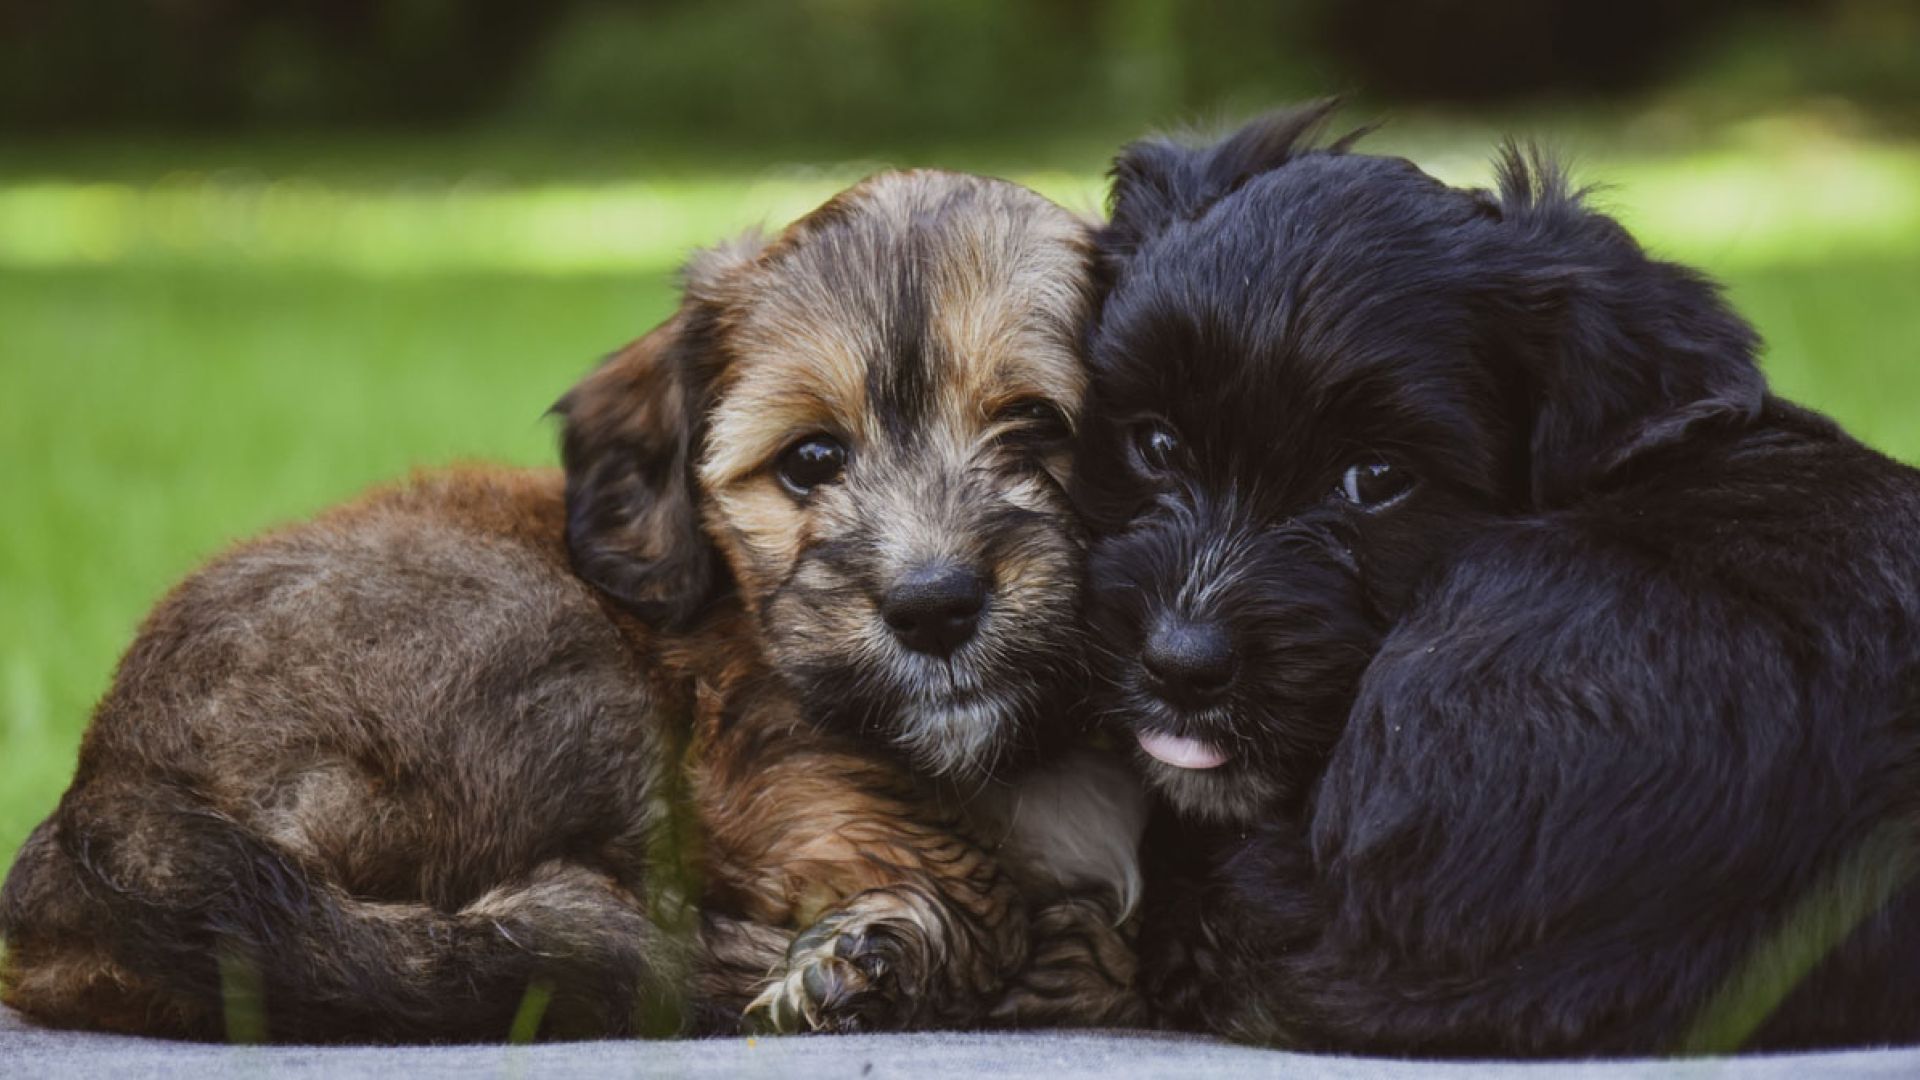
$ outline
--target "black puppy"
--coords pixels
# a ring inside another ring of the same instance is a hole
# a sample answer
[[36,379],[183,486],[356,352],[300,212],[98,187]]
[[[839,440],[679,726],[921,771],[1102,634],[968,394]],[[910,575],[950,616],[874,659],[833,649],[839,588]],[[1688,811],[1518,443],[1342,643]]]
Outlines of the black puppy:
[[[1161,876],[1147,930],[1151,989],[1170,1018],[1261,1041],[1372,1052],[1544,1055],[1830,1045],[1920,1038],[1920,903],[1910,887],[1920,786],[1920,477],[1766,391],[1752,331],[1698,273],[1649,258],[1618,224],[1586,207],[1549,162],[1511,149],[1500,158],[1498,193],[1448,188],[1405,161],[1308,146],[1324,105],[1265,119],[1206,149],[1147,140],[1118,158],[1106,248],[1113,280],[1092,351],[1096,378],[1078,467],[1079,502],[1095,528],[1091,618],[1113,652],[1109,709],[1137,734],[1142,764],[1183,823],[1156,833]],[[1199,855],[1186,887],[1168,863]]]

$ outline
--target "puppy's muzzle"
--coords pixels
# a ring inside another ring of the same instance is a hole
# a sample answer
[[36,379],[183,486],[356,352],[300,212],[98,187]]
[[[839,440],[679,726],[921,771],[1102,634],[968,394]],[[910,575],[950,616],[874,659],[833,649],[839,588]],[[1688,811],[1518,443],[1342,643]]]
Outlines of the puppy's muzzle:
[[881,615],[898,642],[916,652],[944,660],[973,638],[988,597],[987,584],[980,574],[970,567],[949,562],[922,565],[901,575],[885,594],[880,605]]
[[1204,709],[1218,700],[1231,686],[1237,665],[1231,638],[1225,627],[1212,620],[1193,621],[1169,614],[1161,616],[1142,647],[1141,659],[1151,690],[1170,704],[1185,709]]

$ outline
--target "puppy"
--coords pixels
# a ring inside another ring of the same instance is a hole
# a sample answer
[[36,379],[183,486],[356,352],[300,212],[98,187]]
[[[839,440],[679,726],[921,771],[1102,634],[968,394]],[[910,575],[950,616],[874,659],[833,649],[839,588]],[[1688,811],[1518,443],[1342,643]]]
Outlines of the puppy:
[[[53,1024],[204,1037],[247,1032],[285,1040],[482,1040],[538,1023],[546,1036],[732,1030],[743,1020],[777,1030],[1101,1020],[1129,1008],[1131,956],[1115,921],[1138,879],[1125,774],[1078,755],[1022,788],[1003,777],[1070,735],[1068,706],[1082,691],[1075,613],[1083,542],[1062,487],[1082,391],[1090,241],[1079,221],[1015,185],[942,173],[883,174],[844,193],[766,245],[736,245],[695,259],[676,315],[604,364],[563,399],[565,474],[472,471],[427,477],[238,548],[188,579],[148,619],[89,728],[72,788],[23,849],[0,900],[7,1002]],[[1022,800],[1063,792],[1076,811],[1037,818]]]
[[1207,148],[1146,140],[1118,157],[1104,248],[1114,280],[1092,345],[1093,381],[1075,492],[1093,527],[1090,623],[1112,654],[1104,706],[1137,736],[1140,765],[1181,822],[1154,825],[1144,979],[1164,1016],[1254,1040],[1348,1051],[1458,1055],[1614,1054],[1860,1044],[1920,1037],[1920,948],[1913,871],[1920,707],[1920,475],[1854,442],[1825,419],[1770,395],[1755,362],[1756,336],[1699,273],[1648,257],[1618,224],[1587,207],[1550,162],[1509,149],[1500,159],[1498,192],[1450,189],[1405,161],[1310,146],[1325,105],[1269,117]]

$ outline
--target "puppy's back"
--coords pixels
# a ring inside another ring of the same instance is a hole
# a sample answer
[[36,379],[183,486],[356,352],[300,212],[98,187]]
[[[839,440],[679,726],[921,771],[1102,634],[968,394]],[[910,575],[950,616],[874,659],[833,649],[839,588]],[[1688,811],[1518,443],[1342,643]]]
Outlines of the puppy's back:
[[[566,566],[560,475],[475,471],[430,475],[234,549],[188,579],[156,608],[128,653],[84,740],[78,774],[54,816],[32,836],[8,882],[0,924],[9,939],[8,1002],[56,1023],[219,1035],[221,1002],[242,966],[275,1008],[276,1036],[498,1037],[537,966],[536,953],[584,960],[613,951],[636,980],[671,951],[640,912],[641,862],[657,821],[646,797],[667,757],[649,720],[658,704],[621,631]],[[450,947],[471,958],[458,977],[437,959]],[[631,985],[608,1002],[644,993]]]
[[[1331,1045],[1448,1055],[1791,1049],[1920,1039],[1920,929],[1912,796],[1920,754],[1920,473],[1869,450],[1811,413],[1772,399],[1754,427],[1698,438],[1582,505],[1498,526],[1467,548],[1376,656],[1315,808],[1314,841],[1339,854],[1344,906],[1314,948],[1351,972],[1388,956],[1449,956],[1453,965],[1404,966],[1391,981],[1353,979],[1318,1003]],[[1462,971],[1499,972],[1454,997]],[[1374,903],[1392,914],[1371,923],[1350,915]]]

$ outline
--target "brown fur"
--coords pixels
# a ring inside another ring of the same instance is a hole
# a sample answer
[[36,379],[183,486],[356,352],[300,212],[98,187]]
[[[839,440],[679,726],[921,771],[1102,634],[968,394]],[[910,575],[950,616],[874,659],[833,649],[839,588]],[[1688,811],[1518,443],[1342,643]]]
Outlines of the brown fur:
[[[1102,888],[1122,874],[1046,874],[1038,842],[1003,846],[1007,865],[971,838],[978,792],[1016,793],[999,772],[1065,720],[1056,702],[1074,687],[1069,628],[1080,546],[1060,491],[1065,463],[1055,442],[1025,438],[1007,403],[1042,397],[1070,419],[1078,406],[1084,239],[1076,222],[1013,186],[939,174],[893,174],[853,189],[766,247],[712,253],[693,264],[682,311],[589,376],[559,407],[567,424],[567,475],[478,471],[427,476],[234,550],[186,581],[150,615],[88,731],[73,786],[21,853],[0,900],[6,1001],[53,1024],[218,1038],[231,1008],[257,998],[273,1039],[487,1039],[503,1035],[530,984],[552,989],[546,1035],[730,1029],[751,1004],[752,1023],[778,1030],[1017,1022],[1113,1022],[1133,1015],[1129,949]],[[946,665],[957,707],[876,629],[873,594],[889,574],[929,554],[975,558],[991,569],[995,596],[977,642]],[[797,500],[776,485],[768,463],[793,437],[832,430],[856,447],[845,481]],[[910,331],[923,400],[912,405],[883,371]]]
[[[671,756],[655,717],[672,708],[677,678],[662,665],[646,675],[594,592],[571,575],[561,540],[562,488],[558,474],[452,473],[386,492],[234,550],[182,584],[151,613],[87,732],[73,786],[23,850],[6,885],[7,1002],[55,1024],[209,1037],[223,1033],[222,993],[234,986],[233,962],[258,966],[276,1038],[484,1037],[501,1033],[530,979],[564,979],[573,957],[621,950],[633,963],[621,996],[667,1005],[686,951],[647,912],[647,850],[665,815],[654,794]],[[615,1027],[582,979],[554,1015],[558,1029]]]

